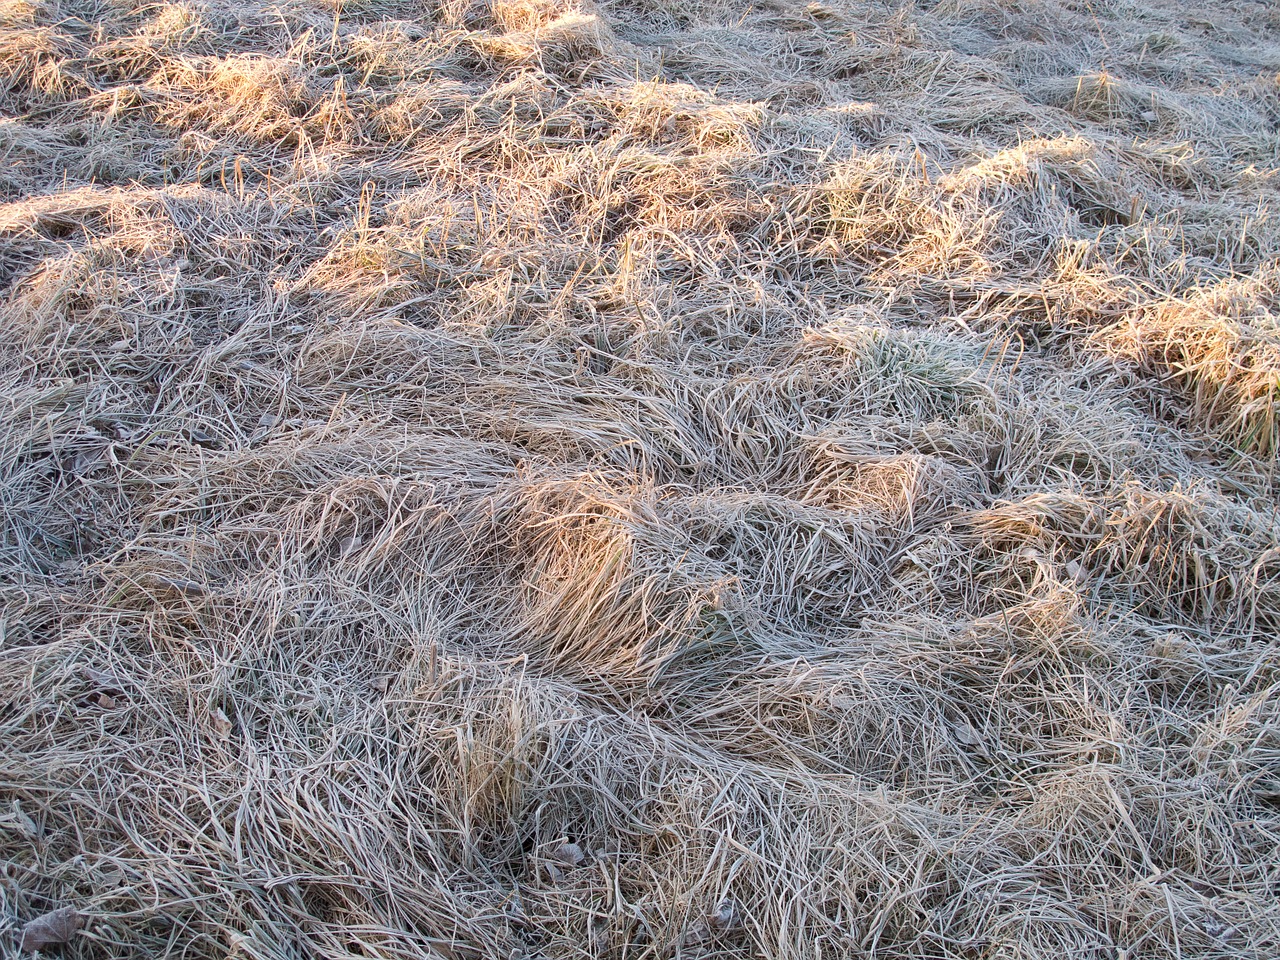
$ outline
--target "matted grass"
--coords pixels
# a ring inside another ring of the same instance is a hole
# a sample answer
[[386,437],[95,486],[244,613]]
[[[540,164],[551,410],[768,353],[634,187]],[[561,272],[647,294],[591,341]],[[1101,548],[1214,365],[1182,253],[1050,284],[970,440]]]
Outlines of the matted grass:
[[16,955],[24,923],[67,906],[81,919],[64,957],[699,958],[1273,958],[1280,955],[1280,326],[1280,133],[1280,14],[1268,3],[950,0],[914,3],[681,0],[311,0],[157,3],[5,0],[0,28],[0,955]]

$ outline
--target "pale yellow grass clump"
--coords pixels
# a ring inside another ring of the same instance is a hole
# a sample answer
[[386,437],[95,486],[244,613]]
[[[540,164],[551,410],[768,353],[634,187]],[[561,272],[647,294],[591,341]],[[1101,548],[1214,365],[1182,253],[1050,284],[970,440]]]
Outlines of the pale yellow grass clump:
[[1194,421],[1225,435],[1233,444],[1269,458],[1280,452],[1280,327],[1274,309],[1277,292],[1275,268],[1262,275],[1220,282],[1182,297],[1153,304],[1149,309],[1099,334],[1099,341],[1110,351],[1132,361],[1142,369],[1173,384],[1187,396]]
[[974,0],[908,4],[694,0],[310,0],[159,3],[10,2],[0,7],[0,954],[77,957],[586,958],[1270,960],[1280,954],[1280,580],[1278,350],[1280,15],[1256,5]]

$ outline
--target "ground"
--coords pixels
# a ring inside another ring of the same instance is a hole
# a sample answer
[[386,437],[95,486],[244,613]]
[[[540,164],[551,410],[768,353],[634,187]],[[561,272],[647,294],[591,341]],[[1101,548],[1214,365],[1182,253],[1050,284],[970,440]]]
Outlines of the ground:
[[726,0],[197,0],[169,3],[2,0],[0,26],[0,956],[17,955],[23,925],[61,907],[62,957],[701,958],[1273,958],[1280,954],[1280,205],[1280,8],[1261,2]]

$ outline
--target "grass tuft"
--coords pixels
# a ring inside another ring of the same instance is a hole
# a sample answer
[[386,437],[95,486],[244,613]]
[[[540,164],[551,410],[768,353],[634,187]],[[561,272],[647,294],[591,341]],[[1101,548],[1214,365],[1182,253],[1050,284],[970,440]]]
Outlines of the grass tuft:
[[0,861],[0,955],[61,917],[62,957],[769,959],[1271,960],[1280,954],[1280,485],[1278,14],[1257,4],[1082,3],[649,0],[0,1]]

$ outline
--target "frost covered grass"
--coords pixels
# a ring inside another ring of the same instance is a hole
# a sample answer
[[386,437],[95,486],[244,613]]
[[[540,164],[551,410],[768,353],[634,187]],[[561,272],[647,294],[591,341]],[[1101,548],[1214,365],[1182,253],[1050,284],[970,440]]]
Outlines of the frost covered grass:
[[1269,4],[1225,0],[1203,14],[1167,0],[730,3],[719,0],[384,0],[157,3],[3,0],[0,20],[0,953],[17,955],[24,924],[70,906],[26,938],[71,936],[64,957],[486,958],[1272,958],[1280,954],[1280,416],[1280,14]]

